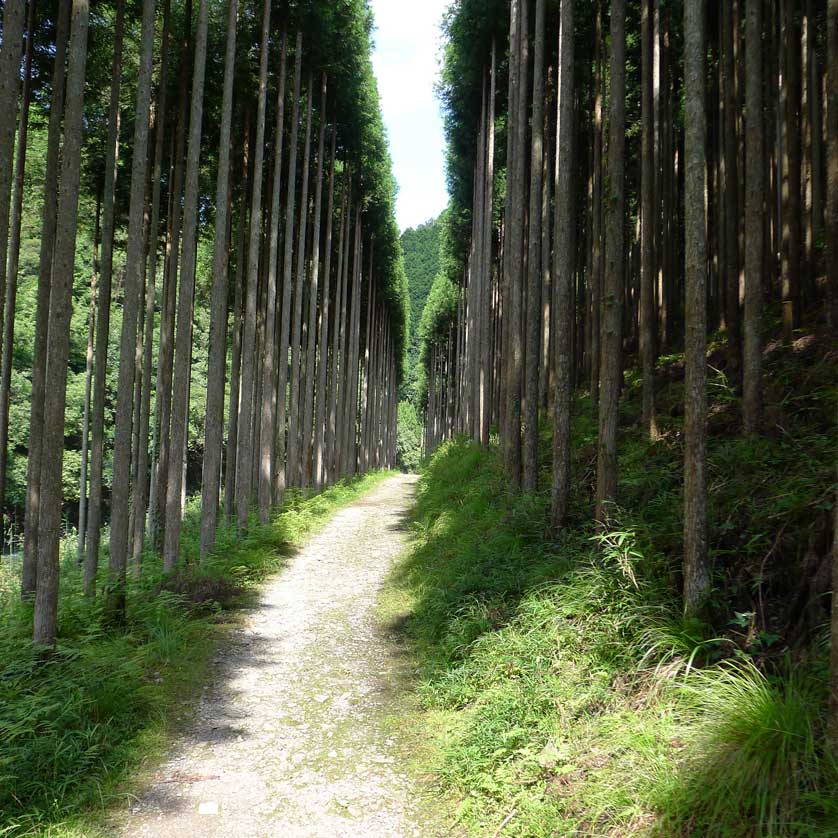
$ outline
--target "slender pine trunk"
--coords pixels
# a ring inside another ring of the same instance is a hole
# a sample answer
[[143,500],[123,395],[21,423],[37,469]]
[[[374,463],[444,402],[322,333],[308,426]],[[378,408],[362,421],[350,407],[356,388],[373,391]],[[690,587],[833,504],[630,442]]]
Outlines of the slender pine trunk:
[[64,419],[69,349],[81,160],[85,77],[89,20],[88,0],[72,0],[66,99],[66,109],[50,303],[45,381],[38,545],[38,558],[34,613],[33,640],[37,646],[51,646],[55,644],[57,629],[59,560],[62,505],[62,473],[64,446]]
[[117,621],[125,618],[125,579],[127,564],[129,525],[129,490],[134,411],[135,350],[145,253],[143,230],[148,160],[148,139],[150,116],[151,82],[153,60],[155,0],[143,0],[142,30],[133,145],[122,328],[121,336],[113,461],[113,484],[108,574],[108,611]]

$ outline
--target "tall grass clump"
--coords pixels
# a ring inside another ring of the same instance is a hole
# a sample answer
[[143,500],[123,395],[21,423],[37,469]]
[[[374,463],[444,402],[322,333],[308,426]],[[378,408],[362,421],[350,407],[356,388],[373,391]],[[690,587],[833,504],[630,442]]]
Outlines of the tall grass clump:
[[[95,834],[106,803],[130,793],[130,770],[161,752],[167,741],[167,732],[185,715],[188,700],[209,675],[209,661],[214,649],[235,622],[235,609],[249,601],[266,575],[279,569],[296,548],[337,509],[383,478],[382,472],[338,484],[317,497],[290,493],[285,505],[268,526],[253,524],[242,538],[233,526],[221,529],[214,554],[198,564],[199,518],[197,505],[190,503],[184,523],[181,564],[175,574],[163,576],[156,556],[144,555],[140,574],[129,575],[127,619],[125,626],[108,625],[100,599],[85,599],[73,542],[62,550],[59,638],[54,652],[36,652],[30,641],[32,606],[20,603],[13,583],[0,587],[0,836],[48,834],[62,836]],[[104,568],[99,591],[105,583]]]

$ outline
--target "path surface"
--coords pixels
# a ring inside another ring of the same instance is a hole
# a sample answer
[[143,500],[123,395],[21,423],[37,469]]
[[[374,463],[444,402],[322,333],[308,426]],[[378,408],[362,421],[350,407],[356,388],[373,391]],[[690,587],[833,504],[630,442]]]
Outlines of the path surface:
[[417,789],[403,766],[401,748],[391,720],[406,708],[403,667],[393,641],[375,620],[375,606],[380,586],[405,543],[404,518],[415,491],[413,477],[392,477],[340,512],[265,588],[259,604],[217,659],[217,671],[201,700],[193,725],[155,774],[145,795],[131,807],[121,834],[127,838],[194,836],[311,838],[429,836],[449,834],[426,819]]

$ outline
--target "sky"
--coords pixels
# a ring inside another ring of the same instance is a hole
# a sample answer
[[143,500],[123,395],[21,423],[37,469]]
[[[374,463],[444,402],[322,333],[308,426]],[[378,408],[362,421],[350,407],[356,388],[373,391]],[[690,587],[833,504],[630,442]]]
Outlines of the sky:
[[450,0],[372,0],[375,22],[373,63],[379,86],[383,115],[389,138],[395,177],[398,183],[397,220],[401,230],[415,226],[438,215],[448,203],[444,169],[444,137],[441,113],[434,92],[440,54],[440,20]]

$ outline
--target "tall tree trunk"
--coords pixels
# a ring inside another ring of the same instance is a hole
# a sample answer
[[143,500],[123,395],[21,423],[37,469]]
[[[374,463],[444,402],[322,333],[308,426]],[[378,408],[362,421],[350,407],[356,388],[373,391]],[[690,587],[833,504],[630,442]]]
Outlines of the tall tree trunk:
[[507,227],[508,231],[507,252],[507,284],[509,300],[506,355],[506,401],[504,447],[504,458],[511,489],[519,489],[521,482],[521,428],[522,386],[524,357],[523,336],[523,277],[525,248],[524,221],[526,202],[525,171],[526,167],[527,105],[528,54],[529,48],[528,30],[528,0],[513,0],[512,8],[513,20],[511,31],[515,33],[513,67],[510,71],[510,104],[510,131],[512,135],[512,151],[508,165]]
[[[247,225],[249,166],[248,160],[249,150],[249,120],[246,117],[242,156],[242,197],[237,236],[236,257],[236,267],[234,281],[234,297],[232,321],[232,343],[230,373],[230,388],[228,414],[228,432],[225,471],[224,514],[228,521],[232,520],[235,510],[235,492],[237,465],[238,431],[238,421],[240,394],[241,351],[242,345],[245,268],[245,244]],[[226,343],[224,348],[226,357]]]
[[90,465],[90,485],[88,505],[84,579],[84,589],[88,597],[94,597],[98,567],[102,517],[106,381],[113,271],[113,253],[115,218],[115,190],[118,171],[122,59],[124,32],[124,0],[119,0],[116,7],[107,144],[103,193],[102,246],[101,272],[97,305],[97,322],[94,369]]
[[62,474],[64,443],[64,423],[76,238],[83,121],[84,90],[89,20],[88,0],[73,0],[72,6],[64,133],[50,304],[44,399],[44,412],[36,594],[35,599],[33,641],[38,646],[54,646],[57,631],[60,532],[62,508]]
[[[170,0],[165,0],[161,38],[161,57],[155,105],[155,138],[154,159],[151,176],[152,197],[151,202],[151,216],[147,236],[145,320],[146,325],[143,352],[138,438],[141,442],[136,471],[137,476],[134,489],[132,561],[136,571],[139,567],[142,553],[144,549],[147,515],[156,492],[153,477],[156,470],[153,464],[149,470],[150,453],[148,442],[150,422],[151,394],[151,374],[153,359],[154,312],[157,302],[157,290],[161,189],[161,177],[165,135],[169,52],[170,12]],[[158,448],[159,427],[155,424],[150,451],[156,456]]]
[[480,364],[480,395],[481,405],[480,409],[481,421],[480,438],[482,446],[487,447],[489,442],[492,408],[492,336],[491,332],[493,279],[492,264],[494,220],[493,219],[494,195],[495,139],[495,109],[497,64],[495,40],[492,45],[490,78],[487,117],[487,140],[483,219],[484,227],[482,240],[484,251],[481,263],[483,271],[481,282],[481,317],[483,321],[483,327],[481,331]]
[[252,470],[254,459],[253,417],[255,385],[256,316],[262,223],[262,196],[266,101],[270,26],[270,0],[265,0],[263,8],[259,82],[252,195],[251,200],[246,307],[242,348],[241,397],[239,407],[238,444],[236,482],[236,505],[238,526],[241,530],[246,527],[253,497]]
[[601,324],[603,265],[602,227],[603,213],[603,64],[602,51],[605,40],[603,36],[602,7],[603,0],[596,0],[595,23],[595,47],[596,51],[594,89],[593,180],[592,211],[593,267],[590,283],[590,391],[593,404],[598,405],[599,397],[601,357]]
[[[827,248],[827,276],[828,288],[831,293],[832,319],[831,325],[834,329],[838,322],[838,0],[828,0],[827,15],[827,210],[826,218]],[[834,510],[834,526],[832,592],[830,706],[829,714],[829,728],[833,749],[838,751],[838,496]]]
[[26,4],[24,0],[6,0],[3,17],[3,37],[0,43],[0,113],[5,114],[0,124],[0,319],[2,315],[2,305],[5,297],[10,215],[10,199],[12,187],[17,107],[21,79],[20,75],[22,43]]
[[269,252],[266,295],[267,301],[263,363],[264,396],[261,403],[260,458],[258,490],[259,512],[262,523],[268,523],[273,489],[273,457],[276,432],[275,425],[275,371],[277,360],[276,333],[277,307],[278,242],[280,222],[281,177],[284,131],[284,117],[287,69],[287,33],[283,31],[280,60],[281,64],[275,135],[275,153],[271,203],[271,218],[269,226]]
[[736,62],[736,41],[734,33],[734,11],[730,10],[721,15],[724,41],[722,45],[724,88],[724,177],[725,261],[723,273],[724,285],[725,322],[728,334],[728,354],[730,367],[737,372],[740,366],[741,348],[741,337],[739,303],[740,267],[739,233],[740,221],[737,120],[739,111],[735,72]]
[[341,222],[338,246],[338,264],[336,280],[335,303],[332,332],[331,368],[329,388],[329,422],[326,441],[325,476],[326,483],[332,483],[336,475],[336,464],[338,456],[338,408],[340,396],[340,378],[342,365],[341,354],[343,343],[346,289],[345,284],[345,243],[349,235],[349,197],[350,189],[348,178],[345,177],[341,209]]
[[326,228],[322,299],[320,316],[321,320],[319,341],[314,428],[314,487],[318,490],[322,489],[324,483],[325,443],[327,416],[327,405],[326,401],[329,345],[328,341],[330,309],[332,243],[334,215],[334,198],[337,132],[333,127],[331,137],[331,142],[328,203]]
[[542,190],[544,99],[544,82],[545,0],[536,0],[532,102],[532,135],[530,160],[529,231],[527,270],[526,344],[524,441],[522,485],[527,492],[537,489],[539,436],[538,431],[541,314],[541,283]]
[[162,547],[167,488],[166,483],[171,447],[172,380],[174,359],[175,315],[182,220],[182,208],[181,197],[183,193],[188,119],[189,73],[191,68],[192,42],[191,38],[192,0],[186,0],[185,7],[183,37],[180,52],[180,65],[178,87],[177,123],[174,154],[174,169],[171,179],[169,225],[166,266],[164,280],[156,384],[155,427],[158,442],[155,448],[156,464],[153,469],[150,516],[150,535],[156,547]]
[[314,391],[318,288],[319,282],[322,203],[322,191],[324,170],[325,137],[327,122],[326,114],[327,96],[327,77],[324,71],[321,84],[320,126],[317,155],[318,162],[317,168],[312,235],[311,277],[309,285],[309,306],[305,378],[305,387],[302,455],[303,459],[302,484],[304,488],[312,484],[312,453],[314,410]]
[[49,312],[54,246],[57,222],[59,161],[64,105],[65,66],[71,3],[59,3],[47,140],[47,150],[45,164],[43,215],[41,230],[36,312],[35,340],[33,353],[30,421],[28,449],[26,504],[24,530],[24,544],[21,585],[21,598],[27,601],[35,595],[38,560],[38,536],[41,490],[41,474],[46,364]]
[[801,163],[800,106],[801,68],[800,41],[795,0],[782,0],[784,13],[783,26],[785,63],[783,69],[783,94],[785,106],[783,117],[782,256],[783,338],[788,343],[793,339],[793,330],[799,325],[800,313],[800,283],[802,243],[801,208]]
[[28,11],[21,109],[19,121],[12,201],[10,238],[5,295],[5,315],[2,344],[2,360],[0,364],[0,545],[2,541],[2,510],[4,506],[8,457],[8,429],[11,392],[11,374],[13,358],[16,304],[21,236],[24,179],[31,93],[31,78],[36,0],[29,0]]
[[605,238],[605,267],[601,337],[599,423],[596,520],[603,526],[607,525],[617,494],[618,473],[617,450],[617,433],[622,361],[622,315],[625,279],[624,229],[625,203],[625,0],[611,0],[611,39],[609,111],[610,115],[608,153],[607,198],[604,202],[607,207]]
[[289,486],[299,486],[301,455],[299,443],[300,418],[302,315],[305,292],[307,244],[307,227],[309,208],[310,162],[311,152],[312,118],[314,93],[312,75],[309,74],[307,90],[306,123],[302,177],[302,186],[297,235],[297,260],[292,317],[290,388],[289,395],[289,423],[287,453],[287,470],[286,479]]
[[[175,361],[173,385],[174,393],[179,394],[173,401],[171,436],[171,453],[178,453],[177,457],[170,455],[167,488],[163,566],[164,572],[172,572],[178,561],[182,515],[182,490],[184,483],[184,468],[181,453],[187,449],[189,393],[192,353],[192,321],[195,287],[199,174],[202,128],[204,88],[208,27],[208,15],[207,0],[200,0],[194,53],[195,57],[191,98],[190,129],[187,159],[180,287],[179,291]],[[222,230],[222,239],[226,238],[226,218]],[[221,214],[226,202],[217,208]]]
[[97,194],[95,229],[93,245],[93,261],[91,274],[86,355],[85,382],[83,408],[81,457],[79,487],[79,509],[77,543],[77,564],[82,567],[85,556],[86,528],[87,512],[88,470],[93,361],[96,320],[96,307],[99,261],[99,247],[101,224],[101,193]]
[[706,265],[707,257],[705,191],[706,186],[705,39],[704,5],[702,0],[686,0],[684,10],[685,60],[685,261],[686,308],[685,313],[685,440],[684,485],[684,610],[689,615],[696,615],[703,607],[710,590],[710,578],[707,557],[706,460],[706,421],[707,411],[706,378],[707,317],[706,304]]
[[135,350],[145,253],[143,228],[148,160],[148,141],[153,58],[155,5],[154,0],[143,0],[142,32],[136,106],[128,228],[122,329],[121,336],[113,462],[113,485],[109,555],[108,610],[115,619],[123,620],[125,607],[125,580],[129,527],[129,488],[133,426],[135,359]]
[[575,219],[572,186],[574,125],[574,0],[562,0],[560,14],[557,122],[555,172],[556,184],[556,205],[554,239],[553,285],[556,313],[555,355],[556,387],[554,403],[553,468],[552,497],[552,522],[555,527],[563,526],[567,515],[570,484],[570,430],[572,354],[571,337],[573,264]]
[[297,161],[299,140],[301,65],[303,44],[302,33],[298,31],[295,48],[295,66],[292,119],[291,125],[284,239],[283,277],[277,384],[276,455],[274,471],[274,503],[281,506],[287,482],[286,456],[287,446],[294,442],[286,433],[288,370],[288,358],[290,338],[293,267],[294,227],[296,199]]
[[754,434],[760,426],[762,407],[761,365],[762,361],[761,327],[764,265],[764,229],[765,173],[764,158],[763,85],[762,71],[763,51],[762,37],[763,23],[762,4],[751,0],[746,5],[746,106],[748,115],[761,115],[746,120],[745,251],[745,284],[743,330],[743,416],[745,432]]
[[642,375],[642,418],[644,431],[648,438],[654,440],[657,436],[654,389],[655,359],[655,304],[654,297],[656,273],[655,242],[655,161],[654,148],[653,85],[654,31],[651,18],[650,0],[641,0],[641,43],[642,61],[641,84],[642,118],[641,185],[641,260],[640,293],[640,333],[639,338]]

